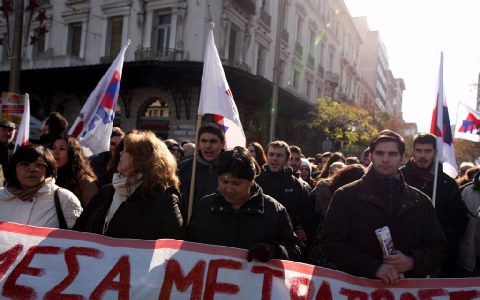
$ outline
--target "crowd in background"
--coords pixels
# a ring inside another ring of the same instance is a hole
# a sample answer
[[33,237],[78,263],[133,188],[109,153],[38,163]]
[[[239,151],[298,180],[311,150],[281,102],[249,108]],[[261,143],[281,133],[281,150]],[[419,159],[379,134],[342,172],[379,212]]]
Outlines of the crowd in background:
[[[265,262],[273,258],[299,261],[346,272],[358,276],[381,279],[390,285],[405,277],[480,277],[480,167],[468,161],[460,164],[458,177],[454,180],[443,172],[441,166],[435,168],[436,138],[424,132],[414,136],[412,158],[405,158],[405,141],[396,133],[386,130],[373,137],[368,148],[358,157],[346,157],[342,152],[323,152],[308,158],[299,146],[288,144],[284,141],[272,141],[266,146],[254,141],[245,146],[224,151],[225,139],[223,129],[212,122],[201,127],[196,141],[163,140],[148,131],[113,129],[110,139],[110,150],[86,158],[78,140],[66,134],[68,123],[60,113],[51,113],[43,122],[41,138],[12,151],[16,127],[11,121],[0,121],[0,181],[4,183],[0,191],[0,220],[31,225],[91,232],[117,238],[154,239],[169,238],[248,249],[247,259]],[[388,225],[393,243],[390,253],[383,252],[374,230]]]

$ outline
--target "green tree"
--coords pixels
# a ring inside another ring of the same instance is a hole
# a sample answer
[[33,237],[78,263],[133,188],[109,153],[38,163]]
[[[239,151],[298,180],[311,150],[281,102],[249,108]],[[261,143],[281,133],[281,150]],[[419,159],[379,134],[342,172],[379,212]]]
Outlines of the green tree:
[[321,98],[317,100],[317,105],[309,112],[306,120],[299,121],[298,125],[314,130],[326,138],[326,137],[340,145],[365,144],[369,142],[372,136],[378,133],[377,129],[373,124],[373,119],[369,112],[361,108],[355,106],[349,103],[340,103],[329,98]]

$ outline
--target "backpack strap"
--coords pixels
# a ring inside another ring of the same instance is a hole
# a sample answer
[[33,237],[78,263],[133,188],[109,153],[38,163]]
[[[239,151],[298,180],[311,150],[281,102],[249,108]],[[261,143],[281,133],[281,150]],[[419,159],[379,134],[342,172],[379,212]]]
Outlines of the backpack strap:
[[64,215],[60,204],[59,195],[59,189],[61,188],[57,188],[54,193],[54,201],[58,219],[59,223],[59,228],[62,229],[68,229]]

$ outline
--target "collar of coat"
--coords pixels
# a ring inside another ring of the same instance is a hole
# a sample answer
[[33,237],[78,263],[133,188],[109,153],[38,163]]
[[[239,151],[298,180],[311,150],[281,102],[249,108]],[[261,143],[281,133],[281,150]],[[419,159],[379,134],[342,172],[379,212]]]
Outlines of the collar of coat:
[[263,192],[259,185],[255,183],[251,189],[251,195],[249,199],[237,210],[233,209],[231,206],[217,190],[214,200],[210,209],[214,213],[221,213],[232,214],[239,213],[243,214],[262,215],[264,212],[264,201]]

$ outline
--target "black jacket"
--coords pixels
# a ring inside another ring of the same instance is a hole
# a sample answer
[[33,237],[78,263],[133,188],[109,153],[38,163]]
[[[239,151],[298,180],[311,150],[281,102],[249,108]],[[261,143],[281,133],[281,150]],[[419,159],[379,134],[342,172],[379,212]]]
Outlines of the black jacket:
[[[447,240],[447,249],[440,273],[440,277],[453,277],[456,266],[457,247],[458,241],[463,234],[465,230],[468,220],[467,214],[468,212],[464,202],[462,200],[458,185],[455,180],[443,172],[442,165],[439,163],[437,183],[437,190],[435,204],[435,208],[438,219],[444,230]],[[431,198],[433,194],[433,189],[434,181],[423,178],[419,174],[415,169],[414,163],[411,158],[400,170],[405,178],[405,182],[421,191]]]
[[[218,167],[216,162],[211,164],[207,162],[198,154],[197,158],[196,175],[194,197],[193,199],[195,204],[200,199],[205,196],[216,192],[218,187]],[[192,178],[193,156],[192,157],[179,162],[178,169],[179,177],[181,184],[180,189],[182,197],[181,209],[184,217],[188,209],[188,204],[190,192],[190,186]]]
[[267,165],[265,165],[260,175],[256,177],[255,182],[262,188],[264,193],[272,197],[282,204],[286,209],[292,221],[292,224],[295,230],[299,225],[304,230],[309,241],[313,241],[315,234],[314,209],[310,203],[308,191],[305,185],[292,175],[293,171],[290,167],[286,166],[283,172],[271,172]]
[[445,236],[436,216],[434,209],[429,198],[424,194],[404,183],[403,178],[393,187],[389,188],[377,177],[372,168],[361,179],[340,188],[335,192],[327,212],[321,237],[321,245],[328,260],[335,265],[337,269],[355,276],[375,278],[375,272],[383,264],[383,254],[374,230],[387,226],[390,230],[394,248],[414,259],[414,269],[405,273],[405,277],[425,277],[437,269],[440,265],[445,247]]
[[269,196],[264,194],[261,188],[256,184],[251,188],[252,194],[250,199],[241,206],[238,210],[234,210],[226,200],[218,193],[212,194],[205,197],[195,204],[192,217],[188,226],[188,240],[207,244],[218,245],[248,249],[257,243],[268,243],[277,246],[276,258],[280,259],[295,260],[299,260],[300,252],[296,244],[297,239],[293,232],[292,224],[288,215],[284,207],[274,199]]
[[[141,186],[139,186],[118,209],[111,220],[105,233],[106,236],[118,238],[129,238],[149,240],[153,240],[166,238],[179,239],[185,239],[185,229],[179,208],[179,195],[177,190],[173,188],[169,188],[158,196],[146,199],[142,197],[140,192]],[[102,234],[106,216],[112,202],[115,191],[113,185],[109,184],[104,186],[91,200],[86,208],[77,220],[73,230]]]

